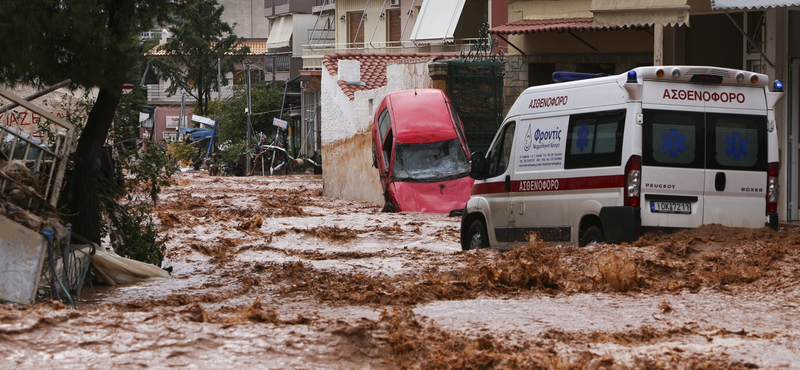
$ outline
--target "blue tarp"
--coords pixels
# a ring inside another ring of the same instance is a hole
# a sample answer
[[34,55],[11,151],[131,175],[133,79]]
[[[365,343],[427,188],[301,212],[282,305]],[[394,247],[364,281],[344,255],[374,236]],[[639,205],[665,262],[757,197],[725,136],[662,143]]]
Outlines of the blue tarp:
[[212,134],[216,137],[220,136],[215,133],[213,129],[203,128],[197,128],[181,127],[180,130],[180,134],[183,135],[190,134],[190,138],[195,141],[200,140],[207,139],[211,138]]

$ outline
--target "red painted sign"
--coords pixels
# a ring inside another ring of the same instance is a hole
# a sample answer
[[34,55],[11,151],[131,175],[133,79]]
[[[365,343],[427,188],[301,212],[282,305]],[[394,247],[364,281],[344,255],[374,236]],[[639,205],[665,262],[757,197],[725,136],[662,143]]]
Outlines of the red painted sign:
[[703,101],[708,102],[710,101],[728,103],[728,102],[732,103],[736,102],[741,104],[745,102],[745,95],[742,93],[724,93],[713,92],[676,89],[665,89],[662,98],[664,99],[694,101]]
[[534,109],[538,108],[551,107],[566,105],[568,101],[568,96],[559,96],[557,97],[540,98],[531,100],[529,104],[529,109]]

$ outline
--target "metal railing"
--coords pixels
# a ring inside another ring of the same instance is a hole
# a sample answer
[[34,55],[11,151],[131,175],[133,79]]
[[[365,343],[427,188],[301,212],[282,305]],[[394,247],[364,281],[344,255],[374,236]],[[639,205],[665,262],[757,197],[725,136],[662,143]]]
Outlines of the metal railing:
[[275,72],[282,72],[289,71],[290,67],[290,59],[293,53],[289,52],[284,53],[270,53],[266,55],[265,60],[265,65],[264,70],[270,73]]
[[[148,102],[169,102],[180,103],[181,99],[181,94],[185,92],[184,90],[180,89],[177,90],[174,95],[169,95],[166,93],[167,87],[165,84],[147,84],[147,98]],[[224,100],[233,96],[234,94],[234,86],[230,84],[222,87],[221,92],[222,99]],[[196,100],[187,93],[185,96],[186,101],[194,102]],[[212,98],[216,98],[218,94],[215,90],[212,94]]]

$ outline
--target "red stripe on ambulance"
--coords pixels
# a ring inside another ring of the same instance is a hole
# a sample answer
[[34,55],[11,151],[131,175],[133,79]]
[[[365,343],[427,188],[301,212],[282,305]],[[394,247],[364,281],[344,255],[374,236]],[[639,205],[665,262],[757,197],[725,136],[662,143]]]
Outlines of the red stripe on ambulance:
[[[620,188],[624,187],[624,175],[611,175],[609,176],[600,176],[569,178],[553,179],[519,180],[511,181],[511,192],[538,192],[591,189],[614,188]],[[490,182],[473,185],[472,195],[506,193],[505,184],[502,180],[498,182]]]

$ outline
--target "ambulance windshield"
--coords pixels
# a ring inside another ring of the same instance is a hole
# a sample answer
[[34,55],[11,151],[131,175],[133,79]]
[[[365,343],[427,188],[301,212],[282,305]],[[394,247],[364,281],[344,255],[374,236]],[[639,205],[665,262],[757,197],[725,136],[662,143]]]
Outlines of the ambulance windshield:
[[400,181],[419,182],[428,182],[448,180],[466,176],[469,170],[469,164],[463,148],[457,138],[441,142],[418,144],[407,144],[397,143],[393,168],[393,177]]

